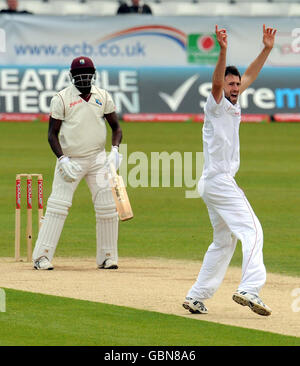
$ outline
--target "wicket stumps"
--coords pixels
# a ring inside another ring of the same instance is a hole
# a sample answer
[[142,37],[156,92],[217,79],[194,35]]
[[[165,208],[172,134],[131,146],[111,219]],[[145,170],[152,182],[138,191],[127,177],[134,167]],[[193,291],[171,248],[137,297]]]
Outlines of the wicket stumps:
[[38,224],[40,229],[43,212],[43,178],[42,174],[16,174],[16,201],[15,224],[15,261],[21,261],[20,254],[21,228],[21,178],[26,176],[27,180],[27,222],[26,229],[27,251],[27,261],[30,262],[32,258],[32,177],[37,177],[38,187]]

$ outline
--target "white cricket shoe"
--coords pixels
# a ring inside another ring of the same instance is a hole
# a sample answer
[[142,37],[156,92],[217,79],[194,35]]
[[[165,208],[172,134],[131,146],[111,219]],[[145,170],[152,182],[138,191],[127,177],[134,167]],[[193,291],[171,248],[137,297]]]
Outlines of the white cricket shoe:
[[117,262],[112,260],[112,259],[109,258],[107,259],[100,265],[98,265],[98,268],[101,269],[118,269],[118,267]]
[[43,256],[34,262],[34,268],[38,270],[53,270],[54,268],[50,261],[49,261],[47,257]]
[[190,311],[191,313],[196,314],[207,314],[208,312],[208,310],[202,302],[189,297],[186,297],[185,300],[182,305],[185,309]]
[[233,295],[232,299],[237,303],[243,306],[247,306],[254,312],[258,314],[263,316],[267,316],[271,315],[272,310],[266,305],[262,301],[259,296],[251,294],[245,291],[241,291],[237,290]]

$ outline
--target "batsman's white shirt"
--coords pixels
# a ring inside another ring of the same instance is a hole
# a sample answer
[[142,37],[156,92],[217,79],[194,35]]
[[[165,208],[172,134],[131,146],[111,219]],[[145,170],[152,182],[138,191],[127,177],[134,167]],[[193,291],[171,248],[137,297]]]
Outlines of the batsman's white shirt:
[[241,112],[239,104],[233,105],[223,96],[219,104],[216,103],[211,93],[204,108],[205,116],[203,131],[203,142],[204,162],[203,173],[198,184],[198,191],[207,207],[209,216],[213,229],[213,240],[206,253],[197,280],[186,295],[201,301],[210,298],[221,284],[236,247],[237,240],[241,240],[243,253],[242,276],[238,289],[257,295],[266,280],[266,273],[262,255],[263,239],[263,233],[260,223],[255,214],[243,191],[236,184],[234,177],[239,168],[240,161],[239,152],[239,128],[241,117]]
[[50,108],[50,114],[54,119],[63,120],[59,135],[59,141],[63,151],[64,155],[71,157],[81,157],[88,156],[105,149],[107,131],[105,122],[103,118],[104,114],[109,114],[115,111],[115,105],[109,93],[103,89],[92,86],[91,91],[91,96],[88,102],[80,97],[80,92],[73,84],[58,93],[52,98]]

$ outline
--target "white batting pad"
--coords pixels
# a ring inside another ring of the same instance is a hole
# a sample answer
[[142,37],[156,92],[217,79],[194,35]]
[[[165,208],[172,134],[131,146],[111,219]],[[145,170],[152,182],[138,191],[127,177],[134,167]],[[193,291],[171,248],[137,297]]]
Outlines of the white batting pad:
[[109,258],[117,262],[118,260],[118,249],[117,245],[118,241],[118,224],[119,220],[112,194],[111,189],[107,189],[103,190],[100,190],[97,195],[94,203],[96,215],[96,225],[97,247],[97,253],[96,257],[97,265],[101,265],[105,260]]
[[53,258],[66,218],[68,214],[68,210],[71,205],[71,203],[64,201],[57,200],[49,198],[45,215],[35,246],[32,257],[34,261],[43,256],[46,256],[50,262]]

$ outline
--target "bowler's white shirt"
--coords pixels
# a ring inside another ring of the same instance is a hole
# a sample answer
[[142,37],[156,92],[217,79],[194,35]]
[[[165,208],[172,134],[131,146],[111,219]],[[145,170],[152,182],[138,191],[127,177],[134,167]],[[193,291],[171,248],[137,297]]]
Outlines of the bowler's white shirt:
[[234,105],[224,97],[224,92],[220,104],[217,104],[211,92],[204,107],[205,116],[202,134],[203,132],[203,142],[204,164],[202,176],[204,178],[211,178],[218,174],[228,174],[233,177],[234,177],[239,168],[240,162],[239,126],[241,119],[241,110],[238,103]]
[[54,118],[63,121],[61,127],[59,135],[59,139],[64,155],[71,157],[81,157],[88,156],[94,153],[105,149],[107,131],[105,122],[103,118],[104,114],[108,114],[115,111],[115,106],[111,96],[108,92],[103,89],[92,86],[91,91],[91,96],[88,102],[80,97],[80,92],[73,84],[58,93],[52,98],[50,108],[50,115]]

